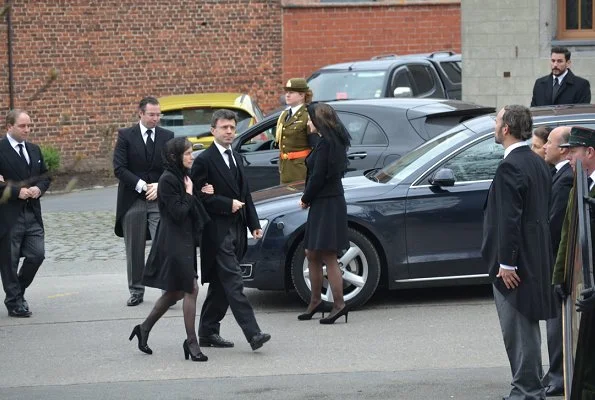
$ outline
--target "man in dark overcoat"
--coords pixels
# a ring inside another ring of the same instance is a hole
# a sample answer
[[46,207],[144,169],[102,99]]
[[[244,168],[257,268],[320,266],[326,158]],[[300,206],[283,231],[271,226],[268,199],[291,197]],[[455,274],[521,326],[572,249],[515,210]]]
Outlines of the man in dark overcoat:
[[208,292],[202,308],[199,327],[199,346],[234,347],[233,342],[226,340],[220,336],[220,322],[224,317],[229,307],[254,351],[259,348],[272,337],[261,331],[256,321],[253,309],[243,291],[243,281],[239,262],[245,253],[247,246],[246,228],[248,228],[255,239],[262,238],[262,231],[243,170],[241,159],[230,147],[236,133],[237,115],[229,110],[217,110],[213,115],[211,121],[211,131],[214,137],[214,144],[197,156],[190,173],[196,187],[202,187],[209,182],[214,188],[214,195],[201,194],[204,203],[211,220],[204,228],[200,246],[201,252],[201,283],[209,282]]
[[551,318],[556,314],[550,282],[553,257],[548,219],[551,188],[551,172],[545,161],[531,150],[525,141],[531,136],[532,120],[529,109],[523,106],[511,105],[503,108],[497,115],[495,125],[495,140],[505,148],[504,158],[497,169],[485,204],[482,251],[493,285],[494,298],[512,374],[511,391],[507,399],[513,400],[528,399],[544,399],[545,390],[541,380],[542,376],[541,339],[539,321]]
[[[45,234],[41,210],[40,198],[49,188],[50,180],[40,147],[27,140],[32,126],[31,117],[23,110],[16,109],[8,112],[6,119],[7,135],[0,142],[0,174],[2,182],[0,182],[0,271],[3,287],[6,294],[5,303],[10,317],[28,317],[32,314],[24,295],[25,291],[31,284],[45,257]],[[20,269],[18,268],[21,256],[25,258]]]
[[551,51],[551,73],[536,80],[534,85],[531,106],[557,105],[566,104],[578,104],[582,103],[589,104],[591,100],[590,84],[588,80],[575,75],[569,68],[571,64],[571,54],[569,50],[563,47],[554,47]]
[[130,296],[127,302],[127,306],[136,306],[143,302],[145,289],[142,283],[143,272],[145,265],[145,249],[148,229],[151,238],[154,238],[159,218],[159,211],[157,201],[158,180],[164,169],[161,153],[165,143],[173,137],[173,132],[162,128],[158,126],[161,114],[158,99],[149,96],[142,99],[138,105],[139,123],[128,128],[120,129],[114,152],[113,163],[115,176],[119,179],[115,227],[115,235],[124,238],[126,252],[128,284]]
[[[589,178],[589,197],[595,197],[595,185],[593,181],[595,177],[595,130],[576,126],[571,128],[569,142],[560,146],[569,148],[568,158],[573,169],[575,168],[577,160],[581,160],[583,168]],[[576,349],[575,365],[574,374],[579,376],[574,378],[582,384],[578,386],[573,385],[571,399],[590,400],[595,399],[595,340],[583,340],[584,347]],[[561,238],[553,273],[552,281],[557,291],[562,297],[566,296],[565,287],[567,249],[571,210],[571,203],[569,202],[566,213],[561,234]],[[595,296],[592,291],[583,295],[579,300],[583,314],[581,318],[581,324],[586,324],[585,331],[590,338],[595,338]],[[592,246],[595,245],[595,211],[591,209],[591,234]],[[573,195],[574,186],[570,194],[571,199]]]
[[[552,200],[550,206],[550,226],[553,254],[555,259],[559,246],[562,228],[569,196],[573,183],[573,171],[568,159],[569,149],[559,146],[568,142],[571,129],[569,126],[560,126],[552,130],[548,136],[548,140],[544,146],[546,162],[552,167]],[[546,387],[546,396],[556,396],[564,394],[563,357],[563,344],[561,304],[561,298],[555,293],[554,300],[556,305],[557,315],[553,318],[546,321],[549,362],[549,368],[542,381]]]

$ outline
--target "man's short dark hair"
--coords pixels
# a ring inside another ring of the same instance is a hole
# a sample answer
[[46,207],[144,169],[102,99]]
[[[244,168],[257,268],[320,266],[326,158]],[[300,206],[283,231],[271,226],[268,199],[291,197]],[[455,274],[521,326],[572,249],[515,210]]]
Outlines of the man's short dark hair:
[[145,96],[139,103],[139,107],[140,111],[145,112],[147,104],[149,104],[159,106],[159,102],[156,97],[150,96]]
[[531,114],[529,108],[521,105],[509,105],[504,107],[504,112],[502,118],[503,123],[507,125],[512,136],[518,139],[525,140],[529,139],[532,134],[532,127],[533,123]]
[[226,109],[219,109],[214,112],[211,118],[211,127],[215,128],[218,120],[233,120],[237,123],[238,118],[236,113],[230,110]]
[[7,113],[6,118],[6,126],[11,125],[11,126],[15,125],[17,119],[21,114],[26,113],[24,110],[20,109],[12,109]]
[[569,61],[571,57],[571,53],[567,48],[559,46],[555,46],[557,47],[552,47],[551,52],[551,54],[557,53],[555,54],[564,54],[566,62],[567,61]]

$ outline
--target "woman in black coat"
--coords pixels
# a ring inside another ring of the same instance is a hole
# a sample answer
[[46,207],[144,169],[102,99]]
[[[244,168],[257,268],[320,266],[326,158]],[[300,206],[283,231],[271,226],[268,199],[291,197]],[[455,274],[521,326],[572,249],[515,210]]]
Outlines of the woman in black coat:
[[321,324],[331,324],[344,315],[346,323],[349,309],[344,303],[342,274],[336,257],[349,247],[347,232],[347,209],[341,180],[346,170],[348,163],[346,152],[350,144],[350,136],[332,107],[323,103],[312,103],[307,107],[309,115],[308,126],[311,132],[319,135],[320,139],[314,149],[306,159],[307,173],[305,189],[299,204],[303,208],[309,208],[304,240],[311,284],[311,298],[306,313],[297,316],[301,320],[310,320],[315,313],[324,311],[324,304],[321,299],[323,276],[323,265],[326,265],[328,279],[333,297],[333,307],[328,317],[320,320]]
[[[134,328],[129,339],[138,338],[138,349],[145,353],[153,354],[147,343],[149,333],[153,326],[166,311],[179,300],[183,298],[183,315],[187,338],[182,344],[186,360],[190,356],[193,361],[208,361],[207,357],[202,353],[197,341],[195,321],[198,290],[197,279],[197,256],[196,247],[203,227],[209,218],[198,196],[194,191],[193,184],[187,173],[193,162],[191,143],[182,137],[169,140],[164,147],[163,154],[165,169],[158,182],[158,202],[160,214],[160,220],[143,275],[143,285],[162,289],[162,295],[156,302],[154,307],[144,322]],[[213,194],[213,186],[207,185],[201,191]]]

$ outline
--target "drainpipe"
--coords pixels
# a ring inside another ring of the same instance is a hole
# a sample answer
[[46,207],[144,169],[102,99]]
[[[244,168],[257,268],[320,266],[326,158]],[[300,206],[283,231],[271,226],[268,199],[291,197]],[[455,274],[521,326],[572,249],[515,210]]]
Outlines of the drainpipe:
[[4,10],[6,14],[7,30],[8,72],[9,99],[9,108],[11,111],[14,107],[14,91],[13,58],[13,51],[12,47],[13,41],[13,35],[11,18],[11,14],[12,0],[6,0]]

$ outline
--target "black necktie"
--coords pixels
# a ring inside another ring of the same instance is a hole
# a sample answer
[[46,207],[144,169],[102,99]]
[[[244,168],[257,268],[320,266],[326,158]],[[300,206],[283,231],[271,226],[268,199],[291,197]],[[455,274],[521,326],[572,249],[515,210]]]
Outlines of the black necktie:
[[292,116],[292,109],[290,108],[287,113],[285,120],[287,122]]
[[228,149],[224,151],[227,155],[229,163],[229,167],[232,174],[236,179],[238,178],[237,169],[237,167],[236,167],[233,159],[232,152],[230,149]]
[[591,186],[593,183],[593,179],[590,177],[589,176],[587,180],[588,186],[588,191],[590,191]]
[[24,145],[21,143],[18,144],[19,150],[19,152],[20,156],[24,162],[28,165],[30,165],[29,164],[26,157],[25,158],[24,149],[23,151]]
[[556,172],[557,174],[557,170],[554,166],[551,170],[552,177],[555,176]]
[[147,130],[146,133],[147,133],[146,150],[147,154],[147,158],[148,160],[152,160],[154,152],[154,142],[151,136],[153,132],[151,131],[153,130]]
[[552,91],[552,103],[554,103],[556,96],[560,87],[559,81],[557,77],[555,77]]

